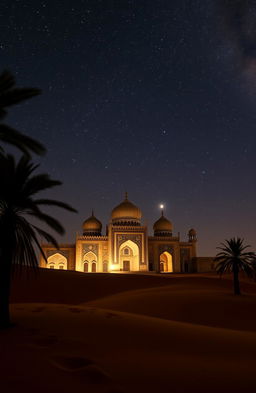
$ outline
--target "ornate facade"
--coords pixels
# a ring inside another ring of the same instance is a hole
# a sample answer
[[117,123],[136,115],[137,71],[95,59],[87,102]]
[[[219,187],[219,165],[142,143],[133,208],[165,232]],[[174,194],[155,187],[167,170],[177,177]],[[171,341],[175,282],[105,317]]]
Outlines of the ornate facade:
[[180,240],[180,236],[173,236],[173,224],[164,216],[163,211],[160,218],[156,221],[153,227],[154,232],[154,236],[148,236],[147,227],[140,224],[141,220],[142,214],[140,209],[127,199],[127,194],[124,201],[117,206],[112,210],[110,222],[107,228],[106,235],[102,235],[102,223],[95,217],[94,212],[83,224],[83,236],[77,235],[75,244],[68,245],[62,244],[57,251],[53,246],[46,244],[42,245],[48,263],[41,256],[40,266],[55,269],[61,269],[74,270],[87,273],[92,272],[140,272],[153,271],[161,273],[168,272],[191,272],[196,271],[196,246],[197,238],[195,229],[190,229],[188,233],[188,241],[185,242]]

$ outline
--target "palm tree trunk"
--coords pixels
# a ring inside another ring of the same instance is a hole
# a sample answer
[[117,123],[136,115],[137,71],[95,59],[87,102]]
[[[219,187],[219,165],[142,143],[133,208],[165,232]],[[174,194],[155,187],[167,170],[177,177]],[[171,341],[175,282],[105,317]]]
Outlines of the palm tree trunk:
[[10,322],[9,301],[10,296],[11,274],[11,259],[7,257],[6,253],[1,253],[1,257],[0,264],[1,262],[0,279],[0,329],[2,329],[6,328],[10,326]]
[[4,329],[10,327],[11,324],[10,321],[9,302],[10,298],[11,278],[13,253],[15,246],[15,241],[12,224],[11,216],[5,215],[7,216],[2,217],[2,221],[0,231],[0,242],[1,240],[0,249],[0,329]]
[[234,293],[235,295],[239,295],[241,294],[240,289],[239,276],[239,272],[238,268],[236,264],[234,264],[233,273],[233,277]]

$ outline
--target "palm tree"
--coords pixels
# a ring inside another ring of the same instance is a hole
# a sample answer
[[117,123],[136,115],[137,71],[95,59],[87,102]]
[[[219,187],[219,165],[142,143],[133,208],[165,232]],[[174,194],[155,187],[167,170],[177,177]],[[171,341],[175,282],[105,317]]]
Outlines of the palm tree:
[[[38,89],[34,88],[19,88],[15,87],[15,78],[9,71],[5,71],[0,74],[0,141],[10,144],[18,148],[22,151],[27,154],[31,151],[40,154],[44,154],[46,150],[43,145],[32,138],[28,137],[7,125],[2,122],[8,113],[7,108],[14,105],[38,95],[42,92]],[[3,150],[0,145],[0,150]]]
[[8,327],[10,325],[9,306],[9,302],[11,275],[13,267],[20,268],[25,266],[34,268],[38,267],[38,259],[35,250],[36,246],[46,259],[37,236],[39,235],[58,249],[58,244],[53,236],[33,223],[30,222],[29,217],[36,219],[47,225],[52,229],[59,234],[64,234],[64,228],[56,219],[45,213],[41,210],[41,206],[56,206],[73,212],[77,211],[67,204],[59,201],[48,199],[37,199],[36,195],[40,192],[61,184],[61,182],[50,178],[48,174],[33,174],[38,165],[33,164],[28,156],[23,155],[17,163],[14,157],[10,155],[0,154],[0,182],[1,186],[0,191],[0,328]]
[[244,245],[244,239],[239,238],[232,238],[229,240],[225,240],[225,243],[221,243],[222,247],[216,247],[222,251],[218,253],[214,259],[218,263],[216,268],[217,272],[221,275],[224,273],[229,272],[233,273],[234,295],[240,295],[239,271],[243,271],[248,277],[255,277],[255,262],[256,254],[253,252],[244,251],[251,246],[247,245]]

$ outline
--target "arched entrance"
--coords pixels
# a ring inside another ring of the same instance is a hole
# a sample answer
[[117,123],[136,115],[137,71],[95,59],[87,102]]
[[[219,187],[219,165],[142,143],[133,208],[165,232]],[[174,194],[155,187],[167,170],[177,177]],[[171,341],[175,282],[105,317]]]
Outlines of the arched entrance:
[[139,261],[139,248],[137,244],[130,240],[125,241],[127,242],[122,243],[119,249],[119,256],[120,266],[121,270],[126,271],[138,271],[140,270]]
[[172,256],[169,252],[165,251],[160,256],[160,272],[173,272],[173,265]]
[[67,270],[67,258],[61,254],[60,253],[56,253],[47,258],[47,267],[51,269],[56,269]]
[[86,272],[96,272],[97,258],[96,254],[91,251],[90,251],[85,254],[84,255],[83,260],[84,262],[83,267],[83,271]]

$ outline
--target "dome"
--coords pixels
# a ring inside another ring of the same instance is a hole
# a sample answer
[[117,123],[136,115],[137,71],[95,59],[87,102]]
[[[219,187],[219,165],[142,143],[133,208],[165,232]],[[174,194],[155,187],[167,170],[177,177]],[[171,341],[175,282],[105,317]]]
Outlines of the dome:
[[195,229],[193,228],[191,228],[188,233],[189,242],[190,241],[197,241],[197,234]]
[[83,235],[86,236],[99,236],[101,235],[102,225],[100,221],[95,217],[93,212],[92,210],[92,214],[91,217],[90,217],[84,221],[83,226]]
[[154,232],[154,236],[172,236],[173,227],[171,222],[165,217],[164,216],[162,211],[162,216],[155,222],[153,226]]
[[142,214],[140,209],[138,207],[128,200],[127,194],[126,193],[124,201],[117,206],[112,210],[111,219],[113,224],[116,225],[140,225],[140,222]]

